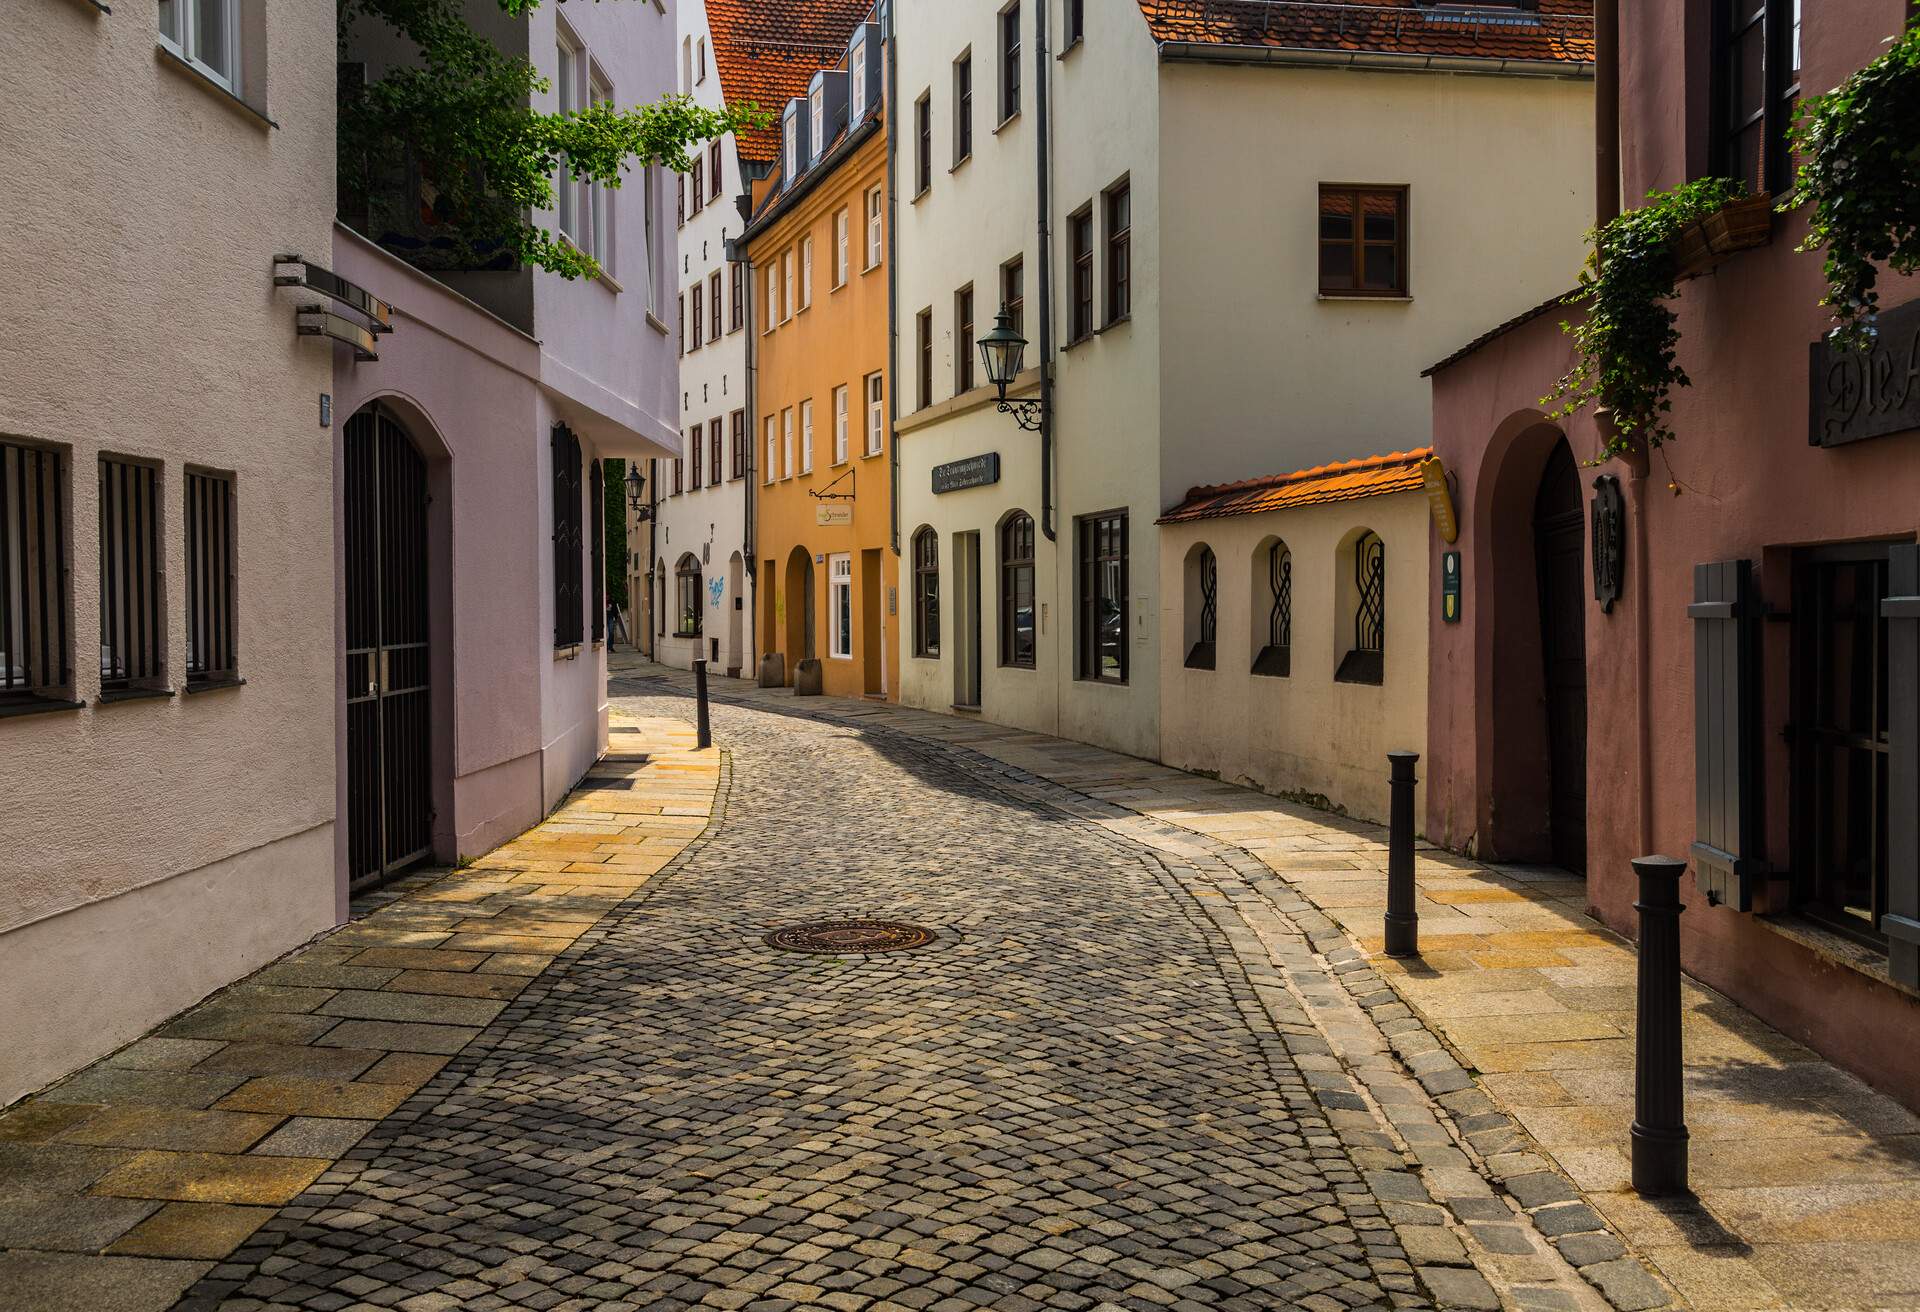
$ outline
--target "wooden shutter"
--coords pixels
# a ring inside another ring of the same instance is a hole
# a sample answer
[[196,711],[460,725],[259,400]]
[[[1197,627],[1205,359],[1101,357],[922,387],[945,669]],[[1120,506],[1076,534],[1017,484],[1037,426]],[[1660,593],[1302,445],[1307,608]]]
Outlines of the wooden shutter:
[[1713,904],[1726,904],[1742,912],[1752,910],[1754,888],[1764,876],[1757,766],[1762,749],[1758,728],[1758,608],[1750,560],[1695,565],[1694,601],[1687,612],[1694,622],[1695,671],[1696,839],[1691,850],[1699,887]]
[[1890,549],[1889,595],[1882,603],[1882,615],[1887,619],[1888,669],[1889,798],[1887,806],[1889,875],[1888,902],[1881,924],[1889,945],[1889,970],[1894,980],[1911,988],[1920,987],[1920,546],[1902,545]]

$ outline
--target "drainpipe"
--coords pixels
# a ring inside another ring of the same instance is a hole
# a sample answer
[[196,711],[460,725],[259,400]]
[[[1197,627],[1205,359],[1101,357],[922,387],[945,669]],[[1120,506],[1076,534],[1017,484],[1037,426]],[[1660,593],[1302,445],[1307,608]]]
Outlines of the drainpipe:
[[888,302],[888,388],[890,504],[890,548],[897,559],[901,551],[900,516],[901,462],[896,426],[899,413],[896,364],[899,337],[897,220],[898,216],[897,184],[898,130],[890,119],[898,100],[898,74],[892,18],[892,4],[881,5],[883,44],[886,54],[886,99],[883,111],[887,118],[886,183],[887,208],[886,239]]
[[1594,0],[1596,128],[1596,226],[1602,226],[1620,213],[1620,116],[1619,21],[1618,0]]
[[646,586],[648,591],[646,653],[649,660],[658,660],[655,625],[660,621],[658,615],[654,613],[656,600],[656,574],[658,567],[658,512],[657,489],[661,461],[650,460],[653,476],[647,480],[649,517],[648,522],[649,547]]
[[1038,249],[1041,413],[1040,426],[1041,458],[1041,528],[1048,541],[1056,541],[1053,495],[1053,431],[1054,401],[1052,332],[1053,328],[1050,215],[1050,66],[1048,42],[1048,2],[1035,5],[1037,170]]
[[[728,241],[727,258],[740,266],[743,280],[743,330],[745,334],[745,474],[742,493],[744,507],[742,552],[745,568],[753,576],[750,591],[756,602],[745,628],[752,648],[765,654],[757,629],[760,609],[757,604],[758,564],[755,558],[756,532],[754,490],[756,483],[756,460],[760,430],[756,408],[757,386],[757,336],[752,309],[756,284],[755,267],[749,256],[744,228],[741,237]],[[738,207],[745,221],[750,205],[750,194],[739,198]]]

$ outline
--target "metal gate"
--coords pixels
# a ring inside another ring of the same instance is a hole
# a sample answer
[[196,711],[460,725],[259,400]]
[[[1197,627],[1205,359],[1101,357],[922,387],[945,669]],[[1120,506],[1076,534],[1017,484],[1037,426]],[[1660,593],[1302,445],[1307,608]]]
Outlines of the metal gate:
[[431,807],[426,466],[403,427],[376,404],[349,419],[345,434],[346,675],[348,728],[348,827],[350,879],[355,887],[377,882],[424,857],[430,852],[433,814]]

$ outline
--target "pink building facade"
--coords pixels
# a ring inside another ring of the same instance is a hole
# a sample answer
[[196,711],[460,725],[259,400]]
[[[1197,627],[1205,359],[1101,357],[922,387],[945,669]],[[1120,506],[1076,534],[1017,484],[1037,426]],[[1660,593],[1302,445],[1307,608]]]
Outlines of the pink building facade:
[[[1873,360],[1836,360],[1816,346],[1829,326],[1819,255],[1797,253],[1805,216],[1776,215],[1770,241],[1681,286],[1679,359],[1694,384],[1674,394],[1673,441],[1646,468],[1594,460],[1602,445],[1591,413],[1554,421],[1539,403],[1574,361],[1558,304],[1502,326],[1433,368],[1434,448],[1456,478],[1459,540],[1433,543],[1436,579],[1458,568],[1460,607],[1433,609],[1426,831],[1437,842],[1493,860],[1548,861],[1584,870],[1596,914],[1627,933],[1635,923],[1632,857],[1653,851],[1690,859],[1682,933],[1685,968],[1791,1035],[1913,1105],[1920,1105],[1920,1008],[1914,940],[1920,901],[1920,798],[1911,769],[1919,730],[1901,596],[1920,517],[1920,285],[1882,276],[1883,329]],[[1853,0],[1801,10],[1794,0],[1704,6],[1622,0],[1620,48],[1623,203],[1700,176],[1733,175],[1777,196],[1790,179],[1782,131],[1797,91],[1821,92],[1873,58],[1903,22],[1903,0]],[[1728,80],[1741,60],[1766,71],[1749,104]],[[1730,37],[1708,10],[1760,16]],[[1724,122],[1727,104],[1758,113],[1750,127]],[[1869,375],[1896,385],[1863,390],[1846,383]]]

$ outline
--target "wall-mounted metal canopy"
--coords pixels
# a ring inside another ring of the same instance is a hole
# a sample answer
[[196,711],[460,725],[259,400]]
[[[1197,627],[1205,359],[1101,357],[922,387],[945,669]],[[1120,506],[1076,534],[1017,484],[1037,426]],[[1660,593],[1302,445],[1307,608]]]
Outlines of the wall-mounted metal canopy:
[[275,256],[274,285],[301,287],[318,292],[360,313],[368,319],[371,332],[377,336],[393,331],[393,307],[359,286],[348,281],[329,270],[295,255]]
[[373,362],[380,359],[374,349],[378,339],[370,329],[355,321],[333,313],[321,307],[301,307],[297,313],[297,336],[324,336],[351,346],[358,362]]

